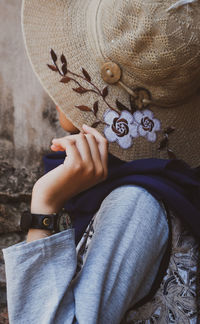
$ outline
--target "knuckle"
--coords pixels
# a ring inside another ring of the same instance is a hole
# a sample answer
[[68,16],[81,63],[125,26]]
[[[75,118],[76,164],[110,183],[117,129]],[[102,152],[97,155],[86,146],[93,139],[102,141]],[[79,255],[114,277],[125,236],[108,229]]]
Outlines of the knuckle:
[[86,136],[82,133],[79,133],[78,136],[80,139],[84,139],[85,137]]
[[96,177],[100,179],[102,179],[104,176],[104,172],[103,167],[102,167],[98,168],[98,170],[96,172]]
[[83,168],[83,164],[79,162],[73,163],[73,166],[72,166],[75,172],[80,172],[81,171],[82,173]]
[[87,164],[86,168],[85,166],[87,175],[92,176],[94,176],[95,172],[94,165],[92,164]]

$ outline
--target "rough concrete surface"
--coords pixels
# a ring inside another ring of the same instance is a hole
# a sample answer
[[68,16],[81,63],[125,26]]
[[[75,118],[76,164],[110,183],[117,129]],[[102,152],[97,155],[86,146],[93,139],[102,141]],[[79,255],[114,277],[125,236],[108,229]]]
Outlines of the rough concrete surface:
[[3,257],[1,249],[19,242],[26,238],[19,230],[19,224],[22,213],[28,213],[30,207],[31,191],[34,183],[43,172],[42,157],[46,152],[50,152],[50,143],[52,138],[60,136],[64,134],[59,125],[54,103],[44,91],[32,70],[25,51],[22,36],[20,17],[21,11],[21,0],[1,0],[0,3],[0,110],[0,324],[8,323],[8,318],[6,304],[6,296],[5,273]]

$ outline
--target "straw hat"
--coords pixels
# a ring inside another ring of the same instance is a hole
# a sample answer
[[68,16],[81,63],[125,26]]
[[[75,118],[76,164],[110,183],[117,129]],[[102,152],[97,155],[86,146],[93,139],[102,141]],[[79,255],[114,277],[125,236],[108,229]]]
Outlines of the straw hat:
[[25,44],[31,64],[43,87],[54,101],[77,128],[81,129],[83,122],[96,128],[109,140],[109,152],[125,161],[143,158],[175,158],[182,159],[192,166],[198,166],[200,162],[200,40],[200,7],[198,1],[192,0],[168,0],[164,1],[152,0],[75,0],[71,1],[63,0],[23,0],[22,11],[22,25]]

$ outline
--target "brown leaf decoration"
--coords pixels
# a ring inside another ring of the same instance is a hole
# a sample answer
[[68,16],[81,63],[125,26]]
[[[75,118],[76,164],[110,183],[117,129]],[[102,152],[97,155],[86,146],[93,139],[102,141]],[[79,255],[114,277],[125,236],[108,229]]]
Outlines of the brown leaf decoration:
[[53,65],[47,64],[47,66],[53,71],[57,71],[55,72],[59,71],[56,69],[58,68]]
[[130,110],[117,99],[116,100],[116,105],[117,107],[120,111],[125,110],[129,111]]
[[73,92],[74,91],[80,94],[86,93],[88,90],[82,87],[77,87],[79,88],[73,88]]
[[160,143],[160,145],[158,149],[161,150],[167,147],[168,143],[168,137],[166,136]]
[[102,121],[98,121],[94,123],[91,125],[91,127],[96,128],[101,122]]
[[108,94],[108,86],[107,86],[103,89],[102,94],[103,98],[105,98]]
[[172,150],[168,148],[167,151],[169,158],[170,159],[176,159],[176,156]]
[[87,81],[90,82],[91,80],[91,78],[87,71],[83,68],[82,67],[82,72]]
[[82,111],[92,111],[88,106],[82,105],[78,105],[80,106],[74,106],[77,108],[81,110]]
[[57,60],[57,55],[56,54],[53,50],[52,48],[50,52],[53,62],[55,63]]
[[66,57],[62,54],[60,58],[60,59],[62,63],[67,65],[67,62]]
[[168,127],[168,128],[164,130],[165,135],[166,134],[170,134],[175,131],[175,128],[173,127]]
[[94,115],[96,116],[98,111],[98,101],[96,101],[93,106]]
[[59,81],[63,83],[67,83],[72,79],[70,77],[66,76],[64,77]]
[[98,122],[93,123],[91,127],[95,128],[101,123],[100,119]]
[[67,66],[65,62],[62,66],[62,70],[64,76],[65,75],[67,74]]

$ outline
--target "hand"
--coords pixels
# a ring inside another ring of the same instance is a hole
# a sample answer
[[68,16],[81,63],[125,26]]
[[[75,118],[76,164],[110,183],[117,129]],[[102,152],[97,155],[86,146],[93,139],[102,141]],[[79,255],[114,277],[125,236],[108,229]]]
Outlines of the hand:
[[66,136],[52,141],[51,150],[56,151],[65,150],[67,155],[62,165],[60,165],[46,174],[37,181],[33,188],[31,206],[31,213],[50,213],[59,211],[67,200],[81,192],[105,180],[108,174],[107,166],[108,160],[108,140],[104,137],[95,129],[86,125],[83,125],[83,132],[73,135]]

